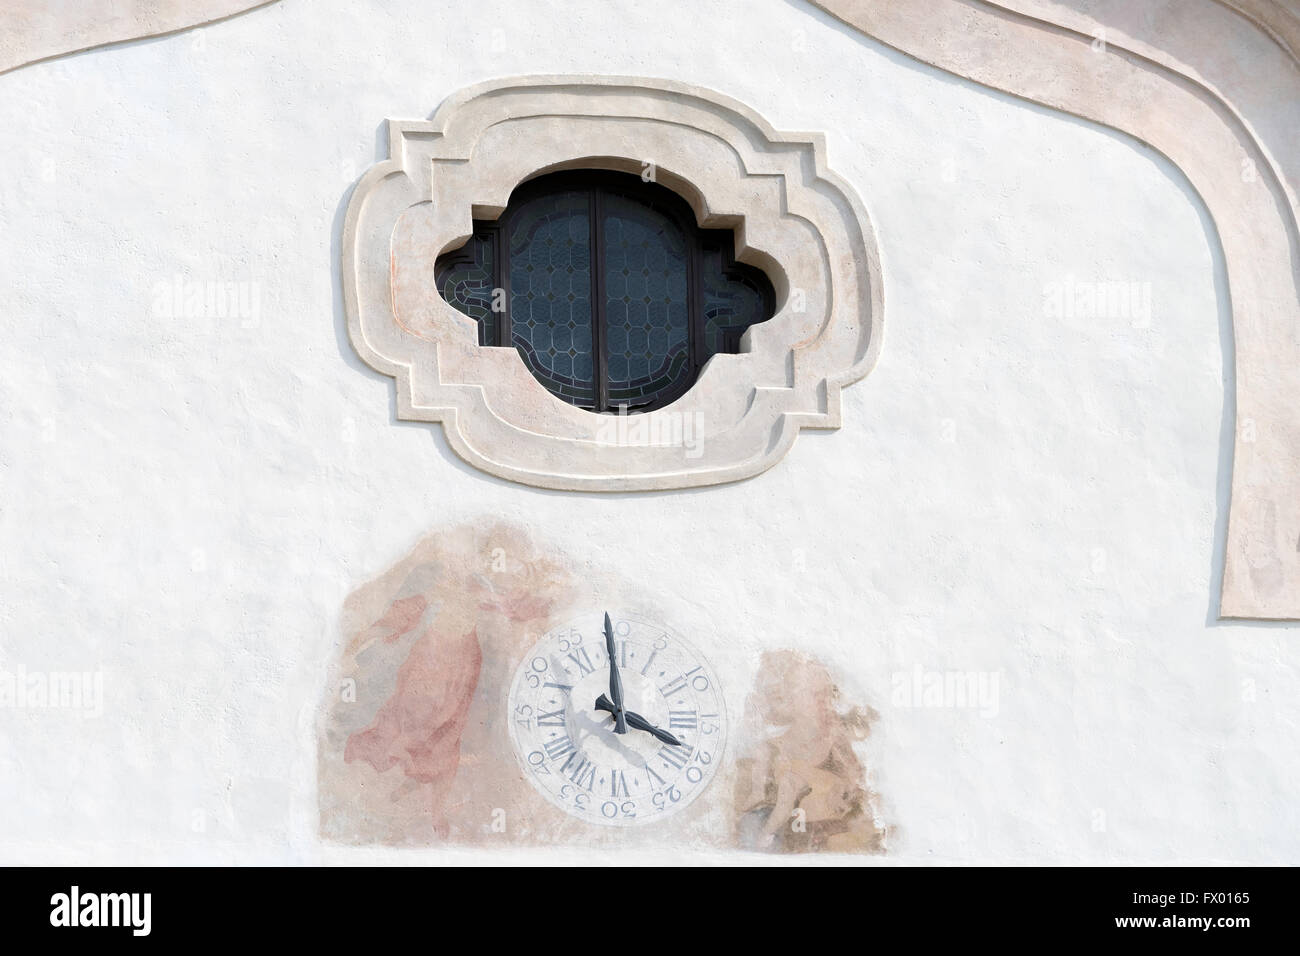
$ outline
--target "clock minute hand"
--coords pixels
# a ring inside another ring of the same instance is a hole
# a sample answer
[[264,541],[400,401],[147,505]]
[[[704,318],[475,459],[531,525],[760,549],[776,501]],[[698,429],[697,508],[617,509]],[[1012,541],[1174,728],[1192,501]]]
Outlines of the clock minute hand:
[[613,631],[609,614],[606,612],[604,618],[604,629],[609,669],[610,696],[614,707],[615,727],[613,731],[617,734],[627,734],[627,723],[625,717],[623,687],[615,658],[616,654]]
[[[669,732],[655,726],[638,714],[625,710],[627,724],[633,728],[647,732],[663,742],[673,746],[685,746],[682,742]],[[606,695],[602,694],[595,702],[596,709],[611,713],[615,713],[613,704]]]

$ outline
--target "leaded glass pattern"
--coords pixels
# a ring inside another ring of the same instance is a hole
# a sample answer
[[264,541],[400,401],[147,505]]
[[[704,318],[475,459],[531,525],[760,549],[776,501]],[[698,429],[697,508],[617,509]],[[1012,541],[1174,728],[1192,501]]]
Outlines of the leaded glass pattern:
[[664,212],[621,195],[602,196],[601,219],[603,244],[608,398],[611,406],[641,406],[673,390],[682,391],[692,372],[689,351],[688,247],[685,235],[676,221]]
[[729,269],[731,250],[720,241],[704,243],[701,250],[704,330],[702,363],[714,354],[738,352],[741,335],[752,325],[767,318],[765,292],[760,283],[765,278],[753,275],[755,270]]
[[495,276],[496,265],[494,236],[492,232],[476,231],[461,249],[439,258],[435,272],[435,282],[442,298],[462,313],[479,322],[479,345],[495,344],[497,337],[497,317],[493,310],[493,292],[496,287]]
[[475,222],[475,234],[463,248],[439,257],[434,271],[438,290],[449,304],[479,321],[481,345],[514,347],[537,380],[561,400],[596,412],[647,411],[673,402],[690,387],[704,363],[716,354],[737,352],[743,330],[772,316],[774,294],[770,282],[759,270],[734,262],[734,236],[728,231],[700,230],[688,203],[672,191],[629,174],[586,170],[544,175],[517,188],[500,220]]
[[510,223],[508,239],[511,340],[534,375],[554,394],[574,404],[589,406],[596,404],[596,375],[593,345],[590,215],[590,197],[587,192],[568,191],[534,198],[521,207]]

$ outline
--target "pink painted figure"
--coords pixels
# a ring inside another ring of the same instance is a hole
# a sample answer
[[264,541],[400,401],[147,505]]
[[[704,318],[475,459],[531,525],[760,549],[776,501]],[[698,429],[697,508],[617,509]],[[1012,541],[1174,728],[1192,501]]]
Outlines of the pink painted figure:
[[[348,734],[343,750],[344,764],[365,764],[381,775],[397,767],[408,783],[393,790],[392,801],[403,799],[417,786],[427,800],[434,835],[444,839],[450,835],[449,802],[463,761],[462,748],[478,694],[484,666],[483,633],[526,636],[528,625],[546,621],[554,601],[552,568],[544,562],[528,559],[527,543],[505,525],[423,543],[395,571],[401,575],[396,589],[376,582],[388,595],[358,592],[379,610],[370,623],[357,631],[349,651],[354,670],[362,672],[367,686],[390,688],[367,725]],[[497,657],[514,658],[497,647]]]

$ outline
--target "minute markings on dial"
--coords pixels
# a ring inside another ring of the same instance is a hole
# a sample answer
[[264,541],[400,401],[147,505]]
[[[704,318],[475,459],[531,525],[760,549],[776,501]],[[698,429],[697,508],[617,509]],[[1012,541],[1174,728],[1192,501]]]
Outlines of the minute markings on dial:
[[[596,622],[574,621],[545,634],[521,663],[511,692],[512,714],[523,716],[510,722],[519,760],[531,783],[559,808],[592,823],[628,826],[647,824],[676,812],[694,800],[713,777],[726,739],[726,716],[720,712],[721,695],[707,661],[687,641],[659,626],[611,614],[611,635],[601,635]],[[624,716],[637,712],[639,728],[628,721],[629,735],[615,735],[615,715],[592,704],[605,692],[609,703],[614,703],[613,668],[621,672]]]

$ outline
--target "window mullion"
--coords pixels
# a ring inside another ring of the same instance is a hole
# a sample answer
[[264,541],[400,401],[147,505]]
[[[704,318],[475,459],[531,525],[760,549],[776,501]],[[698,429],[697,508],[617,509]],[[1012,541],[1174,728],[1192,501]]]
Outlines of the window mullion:
[[495,266],[493,299],[495,300],[495,289],[501,289],[503,309],[498,315],[496,324],[496,341],[488,344],[498,346],[508,346],[513,345],[510,322],[509,264],[505,260],[505,215],[502,220],[492,226],[493,253]]
[[609,391],[605,350],[606,331],[605,322],[605,288],[604,263],[605,255],[600,196],[600,190],[594,188],[590,193],[590,227],[592,283],[592,296],[591,303],[593,365],[595,384],[595,411],[603,412],[609,409]]
[[693,378],[701,363],[701,358],[705,353],[703,340],[704,330],[702,279],[702,252],[701,243],[693,238],[688,224],[682,224],[682,235],[687,244],[688,362]]

